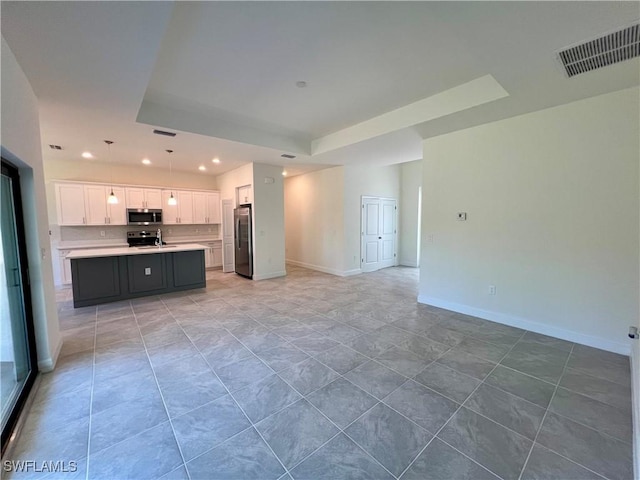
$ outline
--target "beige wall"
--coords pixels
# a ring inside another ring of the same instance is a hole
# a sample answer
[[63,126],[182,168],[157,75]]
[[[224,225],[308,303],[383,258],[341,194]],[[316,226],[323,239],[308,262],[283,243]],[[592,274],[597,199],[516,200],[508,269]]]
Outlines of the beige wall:
[[343,272],[342,255],[344,240],[344,167],[334,167],[285,179],[285,205],[286,251],[287,261],[328,273],[339,275]]
[[335,167],[287,179],[285,188],[286,236],[287,259],[297,264],[336,275],[350,275],[360,273],[361,236],[360,232],[362,196],[375,196],[399,199],[400,187],[400,166],[394,165],[386,167]]
[[48,235],[47,203],[45,190],[37,99],[27,79],[6,42],[2,37],[2,76],[1,80],[2,92],[2,156],[17,166],[20,172],[22,199],[23,203],[34,321],[36,334],[38,365],[41,370],[47,371],[53,368],[62,343],[59,327],[56,307],[50,247]]
[[400,191],[400,165],[374,168],[364,167],[345,167],[344,179],[344,248],[343,255],[344,269],[346,273],[358,273],[360,269],[361,241],[361,196],[368,196],[393,198],[399,201]]
[[419,190],[422,184],[422,160],[400,164],[401,188],[399,203],[399,230],[401,233],[399,240],[399,261],[400,265],[415,267],[419,266],[418,250],[419,244],[418,237],[420,232],[419,203]]
[[[637,322],[639,297],[639,111],[638,88],[633,88],[441,136],[424,141],[422,256],[419,301],[622,353],[629,353],[628,326]],[[468,212],[467,222],[458,221],[455,214],[461,211]],[[497,295],[489,295],[489,285],[496,285]],[[427,243],[428,235],[433,235],[434,243]]]

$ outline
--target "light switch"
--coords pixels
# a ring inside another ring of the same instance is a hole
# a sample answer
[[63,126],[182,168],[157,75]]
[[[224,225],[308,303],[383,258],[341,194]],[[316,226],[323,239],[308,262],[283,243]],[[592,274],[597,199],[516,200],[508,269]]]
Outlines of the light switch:
[[467,217],[467,213],[465,212],[458,212],[457,217],[458,220],[461,221],[466,221]]
[[145,276],[150,276],[151,274],[151,269],[150,267],[146,267],[144,271],[145,272]]

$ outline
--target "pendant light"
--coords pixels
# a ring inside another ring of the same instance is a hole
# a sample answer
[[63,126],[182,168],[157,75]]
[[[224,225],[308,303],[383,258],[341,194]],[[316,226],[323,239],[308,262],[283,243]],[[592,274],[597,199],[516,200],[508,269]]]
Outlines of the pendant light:
[[[168,205],[173,206],[177,205],[177,200],[173,195],[172,189],[168,201]],[[170,154],[173,153],[173,150],[167,149],[168,150],[164,150],[169,154],[170,177],[171,178],[172,176],[172,166]]]
[[[111,172],[111,191],[109,197],[108,195],[107,203],[112,205],[120,203],[113,191],[113,170],[114,169],[110,168]],[[111,145],[115,142],[108,140],[104,140],[108,147],[108,163],[110,163],[111,159],[110,149]]]

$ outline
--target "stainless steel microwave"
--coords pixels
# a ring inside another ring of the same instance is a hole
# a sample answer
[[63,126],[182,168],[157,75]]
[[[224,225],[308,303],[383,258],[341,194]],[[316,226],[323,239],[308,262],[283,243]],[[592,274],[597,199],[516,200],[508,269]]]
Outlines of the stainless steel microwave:
[[152,225],[162,225],[162,209],[127,209],[127,225],[134,225],[145,226]]

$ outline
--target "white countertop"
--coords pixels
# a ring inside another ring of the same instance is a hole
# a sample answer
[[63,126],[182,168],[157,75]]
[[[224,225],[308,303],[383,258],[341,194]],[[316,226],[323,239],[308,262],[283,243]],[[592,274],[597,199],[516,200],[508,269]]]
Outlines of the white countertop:
[[72,250],[65,258],[72,259],[117,256],[123,256],[147,254],[164,253],[200,250],[208,248],[203,245],[195,243],[188,243],[172,246],[166,245],[162,247],[145,248],[135,247],[124,247],[88,248]]

